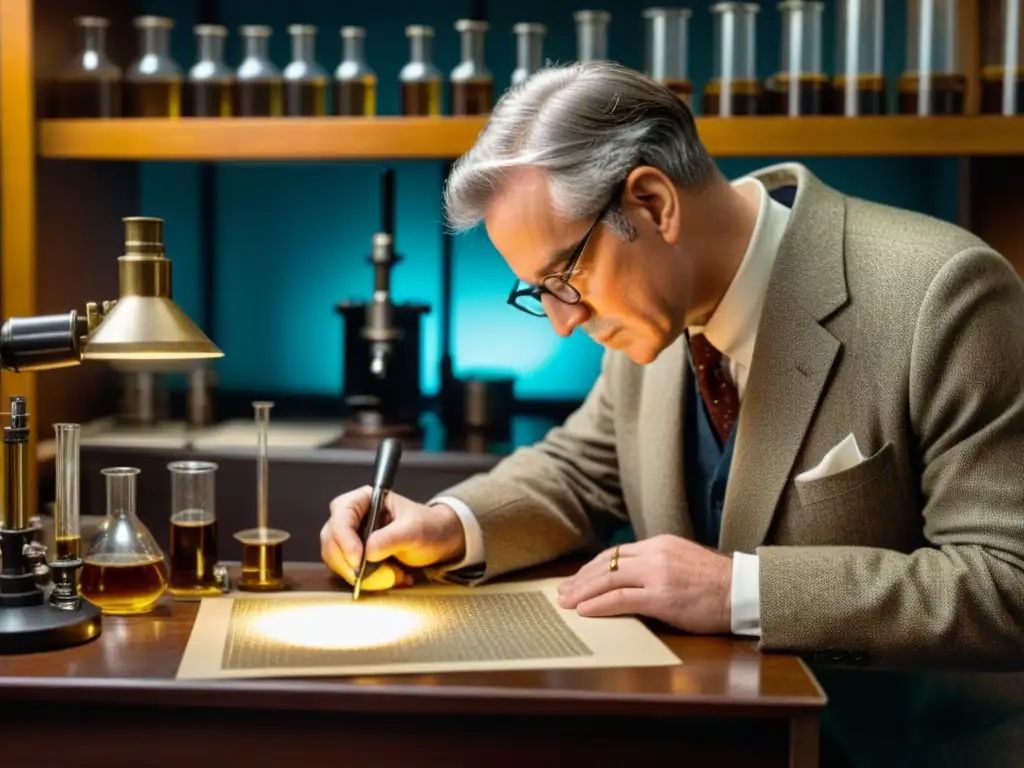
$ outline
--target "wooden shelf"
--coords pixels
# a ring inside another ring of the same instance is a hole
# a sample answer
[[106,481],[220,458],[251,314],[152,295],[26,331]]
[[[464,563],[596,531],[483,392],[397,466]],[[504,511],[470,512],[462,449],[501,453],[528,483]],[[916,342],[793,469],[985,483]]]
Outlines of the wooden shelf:
[[[339,118],[213,119],[146,119],[40,120],[39,153],[46,158],[119,160],[290,160],[400,158],[455,158],[469,148],[484,125],[484,118]],[[898,156],[981,156],[1024,154],[1024,118],[999,116],[922,118],[908,116],[854,118],[830,117],[787,118],[775,117],[698,118],[700,135],[715,157]]]

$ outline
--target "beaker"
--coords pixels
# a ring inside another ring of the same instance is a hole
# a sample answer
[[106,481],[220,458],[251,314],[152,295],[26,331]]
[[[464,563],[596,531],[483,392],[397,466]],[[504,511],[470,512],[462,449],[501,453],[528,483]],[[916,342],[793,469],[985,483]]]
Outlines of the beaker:
[[1024,16],[1022,0],[983,0],[981,11],[982,39],[981,113],[1000,114],[1006,116],[1024,114]]
[[215,506],[215,480],[218,464],[206,461],[185,460],[172,462],[167,465],[171,476],[170,556],[170,577],[169,592],[177,599],[193,599],[220,594],[223,589],[215,574],[215,567],[218,563],[217,522]]
[[961,70],[957,22],[958,10],[957,0],[908,0],[907,34],[907,66],[898,83],[900,113],[922,115],[957,115],[963,113],[966,78]]
[[342,59],[335,72],[335,98],[334,111],[338,116],[375,116],[376,109],[377,75],[367,63],[365,56],[365,29],[357,26],[344,26],[339,30],[342,43]]
[[883,67],[884,33],[884,0],[839,0],[837,8],[836,71],[833,83],[833,112],[847,116],[870,115],[883,115],[888,112],[886,96],[886,80]]
[[139,31],[140,55],[129,65],[125,77],[127,115],[134,117],[158,118],[162,117],[179,118],[181,113],[182,70],[169,54],[170,34],[174,24],[170,18],[154,16],[141,16],[134,19],[133,24]]
[[822,26],[824,7],[823,2],[804,0],[787,0],[778,4],[782,28],[780,69],[765,82],[765,113],[792,116],[824,114],[827,110],[827,99],[831,90],[822,65]]
[[406,27],[405,32],[410,41],[410,61],[404,65],[399,75],[401,86],[401,114],[407,116],[437,116],[441,114],[441,86],[443,78],[442,73],[433,62],[432,49],[434,31],[432,27],[423,25],[411,25]]
[[55,537],[56,559],[81,559],[80,504],[80,425],[72,423],[59,423],[54,425],[56,444],[55,475],[54,533]]
[[324,116],[327,110],[326,103],[328,74],[325,69],[318,64],[315,57],[316,26],[305,24],[293,24],[288,27],[292,48],[292,59],[286,66],[283,73],[285,102],[284,111],[285,116]]
[[120,117],[121,111],[122,70],[108,58],[106,51],[106,30],[109,25],[109,19],[93,16],[81,16],[74,19],[74,25],[83,31],[83,48],[67,66],[60,72],[55,81],[56,111],[58,117],[71,118],[91,118]]
[[611,19],[611,14],[605,11],[595,10],[580,10],[573,14],[576,30],[577,52],[577,61],[582,62],[600,61],[608,59],[608,29]]
[[511,85],[515,86],[543,67],[543,44],[547,31],[546,25],[536,23],[518,23],[513,26],[513,33],[516,37],[516,66],[511,75]]
[[197,61],[189,71],[186,104],[186,114],[195,117],[230,117],[232,113],[232,102],[235,77],[233,72],[224,61],[224,42],[227,34],[226,27],[219,25],[201,24],[194,27],[197,49]]
[[645,24],[645,71],[648,76],[666,86],[688,105],[692,102],[692,83],[688,75],[688,29],[692,11],[684,8],[649,8],[643,10],[642,14]]
[[152,611],[168,586],[167,564],[164,554],[136,513],[138,467],[112,467],[101,470],[106,479],[107,503],[106,515],[99,525],[84,562],[81,574],[81,594],[105,614],[120,615],[142,614]]
[[458,116],[488,114],[492,109],[493,75],[485,65],[485,36],[489,26],[485,21],[465,19],[458,19],[454,25],[460,36],[461,61],[450,73],[450,107],[452,115]]
[[702,114],[706,116],[731,116],[754,115],[760,111],[762,85],[756,71],[756,19],[760,9],[756,3],[732,2],[720,2],[710,8],[714,18],[714,47],[713,76],[705,85],[702,102]]
[[276,117],[282,114],[282,103],[283,79],[281,73],[268,56],[268,44],[272,31],[270,27],[262,25],[244,25],[238,29],[244,41],[244,57],[236,72],[236,81],[235,115],[242,117]]

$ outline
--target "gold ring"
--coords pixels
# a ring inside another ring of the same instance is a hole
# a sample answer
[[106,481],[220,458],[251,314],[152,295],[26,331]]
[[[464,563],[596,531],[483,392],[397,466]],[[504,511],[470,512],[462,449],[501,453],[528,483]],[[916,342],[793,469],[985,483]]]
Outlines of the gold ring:
[[610,572],[614,572],[618,570],[619,566],[619,553],[620,545],[617,545],[613,553],[610,563],[609,568]]

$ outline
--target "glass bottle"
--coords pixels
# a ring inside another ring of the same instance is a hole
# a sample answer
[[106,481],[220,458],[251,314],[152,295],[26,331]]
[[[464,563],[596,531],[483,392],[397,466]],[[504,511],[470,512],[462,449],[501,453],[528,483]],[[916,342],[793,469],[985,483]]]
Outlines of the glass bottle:
[[907,32],[908,36],[906,69],[898,81],[900,113],[921,115],[955,115],[963,113],[966,78],[961,69],[957,22],[958,13],[957,0],[908,0]]
[[170,34],[174,24],[170,18],[154,16],[142,16],[134,19],[134,25],[139,31],[140,56],[128,66],[125,78],[125,98],[128,116],[155,118],[161,117],[178,118],[181,113],[182,70],[170,56]]
[[518,23],[513,26],[513,32],[516,37],[516,66],[511,76],[511,85],[515,86],[543,67],[543,45],[547,30],[545,25],[537,23]]
[[357,26],[344,26],[339,30],[342,41],[342,59],[335,72],[335,114],[342,116],[372,116],[376,114],[377,75],[367,64],[365,57],[365,29]]
[[577,61],[582,62],[599,61],[608,59],[607,51],[608,29],[611,19],[610,12],[595,10],[581,10],[573,14],[576,29],[577,47]]
[[461,61],[450,73],[450,104],[451,114],[455,116],[488,114],[491,110],[493,89],[493,75],[487,68],[485,62],[485,36],[490,24],[480,20],[460,19],[455,22],[455,29],[460,33],[461,47]]
[[106,515],[99,525],[84,562],[81,574],[81,595],[107,614],[118,615],[142,614],[152,611],[168,586],[168,572],[165,556],[148,529],[136,515],[137,490],[136,483],[140,470],[133,467],[114,467],[101,470],[106,479],[107,503]]
[[688,105],[692,102],[692,83],[688,76],[688,25],[692,13],[689,9],[679,8],[649,8],[643,10],[642,14],[645,24],[645,70],[648,76],[666,86]]
[[778,4],[782,27],[780,70],[766,80],[765,87],[765,113],[793,116],[823,114],[827,111],[828,83],[822,65],[822,29],[824,2],[805,0],[786,0]]
[[1022,0],[984,0],[981,8],[982,42],[981,113],[1009,116],[1024,114],[1024,10]]
[[406,116],[437,116],[441,114],[441,88],[443,75],[433,62],[432,47],[434,32],[433,27],[422,25],[411,25],[406,27],[405,33],[410,42],[410,60],[400,71],[399,78],[401,85],[401,113]]
[[886,80],[883,67],[884,33],[884,0],[839,0],[837,7],[836,74],[833,81],[832,112],[847,116],[870,115],[883,115],[887,113]]
[[712,78],[705,85],[702,103],[702,113],[707,116],[730,116],[753,115],[758,113],[762,87],[756,71],[756,19],[760,9],[756,3],[732,2],[720,2],[710,8],[714,18],[714,69]]
[[186,105],[186,114],[195,117],[230,117],[232,113],[232,96],[235,78],[232,70],[224,63],[224,43],[227,32],[225,27],[220,25],[201,24],[194,27],[197,49],[197,60],[189,72]]
[[270,27],[262,25],[244,25],[239,30],[244,42],[244,58],[236,72],[235,105],[235,115],[242,117],[277,117],[282,115],[283,103],[283,79],[280,71],[271,61],[268,54],[268,44],[272,31]]
[[122,70],[109,59],[106,52],[105,38],[109,20],[92,16],[75,17],[74,23],[83,33],[83,48],[56,78],[56,112],[58,117],[73,118],[90,118],[119,117],[121,113]]
[[312,25],[294,24],[288,27],[292,45],[292,59],[283,72],[285,100],[284,115],[289,116],[324,116],[326,112],[326,102],[328,73],[315,61],[315,43],[317,27]]

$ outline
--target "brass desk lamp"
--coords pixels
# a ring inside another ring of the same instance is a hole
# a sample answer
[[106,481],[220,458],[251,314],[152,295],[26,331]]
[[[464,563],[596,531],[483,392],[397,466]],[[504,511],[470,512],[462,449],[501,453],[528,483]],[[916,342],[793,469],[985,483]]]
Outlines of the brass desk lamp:
[[[171,298],[171,263],[164,255],[163,219],[144,217],[125,217],[125,253],[118,258],[120,297],[116,302],[88,303],[84,316],[73,310],[65,314],[9,319],[0,326],[0,369],[19,372],[40,371],[73,366],[87,360],[124,361],[196,360],[223,357],[223,353],[187,316]],[[0,521],[0,655],[60,649],[96,638],[101,632],[100,610],[77,595],[76,574],[82,563],[80,557],[62,558],[46,563],[46,548],[33,539],[37,530],[27,508],[28,414],[24,397],[11,397],[10,424],[3,429],[3,468]],[[48,594],[38,583],[52,574],[53,585]]]

